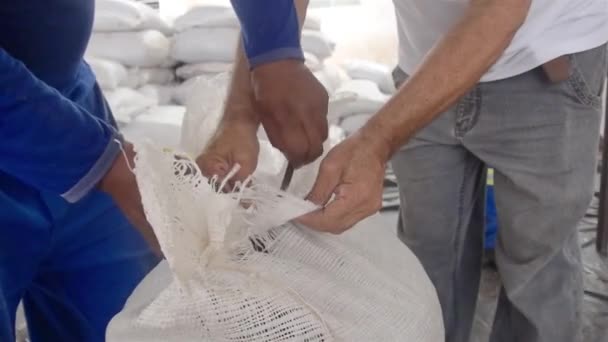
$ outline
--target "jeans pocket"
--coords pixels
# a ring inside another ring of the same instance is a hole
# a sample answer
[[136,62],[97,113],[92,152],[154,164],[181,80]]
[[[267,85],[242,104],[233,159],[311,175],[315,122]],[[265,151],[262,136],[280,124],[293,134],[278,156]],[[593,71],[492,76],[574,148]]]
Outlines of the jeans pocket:
[[571,55],[570,57],[572,68],[570,78],[566,81],[569,89],[577,100],[582,104],[596,109],[600,109],[602,105],[602,96],[604,81],[606,77],[606,45],[600,46],[602,47]]

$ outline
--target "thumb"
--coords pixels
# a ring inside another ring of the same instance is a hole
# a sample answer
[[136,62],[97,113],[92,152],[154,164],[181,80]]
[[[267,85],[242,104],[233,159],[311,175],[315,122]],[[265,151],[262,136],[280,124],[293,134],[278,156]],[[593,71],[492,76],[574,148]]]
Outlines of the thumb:
[[308,200],[320,206],[325,206],[329,201],[333,193],[340,183],[342,171],[342,167],[329,159],[325,159],[321,164],[317,177],[312,189],[306,198]]
[[216,176],[220,179],[224,178],[230,170],[230,167],[225,159],[215,156],[204,154],[197,158],[197,163],[202,172],[205,177],[210,178]]

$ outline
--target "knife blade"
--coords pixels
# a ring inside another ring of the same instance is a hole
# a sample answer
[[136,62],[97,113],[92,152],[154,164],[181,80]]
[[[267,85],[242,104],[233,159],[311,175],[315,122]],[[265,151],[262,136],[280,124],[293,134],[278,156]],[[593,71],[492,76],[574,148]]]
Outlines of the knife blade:
[[290,162],[287,166],[286,169],[285,174],[282,181],[280,189],[285,192],[288,188],[292,179],[294,171],[294,169]]

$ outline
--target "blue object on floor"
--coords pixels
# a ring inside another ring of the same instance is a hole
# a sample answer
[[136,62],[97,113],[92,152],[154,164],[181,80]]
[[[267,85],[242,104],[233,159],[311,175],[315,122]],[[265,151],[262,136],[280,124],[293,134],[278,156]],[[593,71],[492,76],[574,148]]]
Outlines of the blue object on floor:
[[494,173],[492,169],[488,169],[488,175],[486,191],[486,230],[484,244],[486,250],[494,249],[495,245],[498,228],[498,224],[496,208],[495,204],[494,191],[494,178],[493,180]]

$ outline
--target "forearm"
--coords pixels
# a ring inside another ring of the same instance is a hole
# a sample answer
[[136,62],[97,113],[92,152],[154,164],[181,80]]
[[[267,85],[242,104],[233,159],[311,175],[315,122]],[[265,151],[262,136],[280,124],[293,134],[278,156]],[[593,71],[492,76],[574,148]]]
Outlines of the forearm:
[[[259,125],[259,119],[251,110],[254,106],[254,97],[250,79],[250,64],[242,42],[239,42],[236,51],[235,63],[233,69],[233,74],[227,100],[227,104],[225,109],[224,120],[245,119],[252,124]],[[297,39],[299,45],[299,32],[303,25],[306,15],[308,0],[293,0],[297,13],[299,30]],[[275,49],[282,49],[280,43]],[[244,30],[248,28],[242,24]],[[242,0],[246,2],[251,0]],[[240,1],[232,1],[234,3]],[[278,12],[277,15],[282,15]],[[283,57],[288,58],[288,56]]]
[[384,140],[379,144],[386,147],[381,149],[387,159],[404,144],[407,140],[441,113],[453,106],[455,102],[473,88],[494,63],[498,60],[510,43],[514,35],[525,20],[532,0],[473,0],[464,17],[431,51],[420,66],[399,90],[397,94],[370,120],[362,130],[363,133]]

